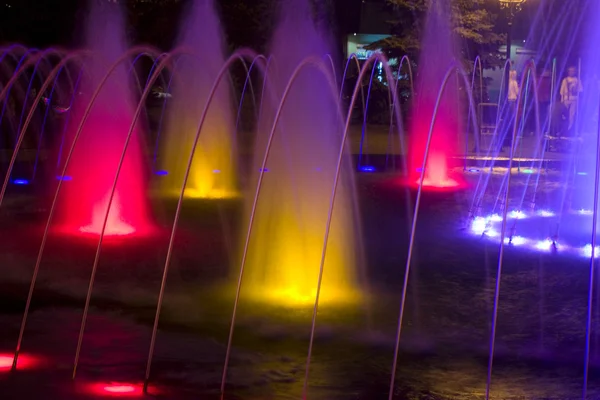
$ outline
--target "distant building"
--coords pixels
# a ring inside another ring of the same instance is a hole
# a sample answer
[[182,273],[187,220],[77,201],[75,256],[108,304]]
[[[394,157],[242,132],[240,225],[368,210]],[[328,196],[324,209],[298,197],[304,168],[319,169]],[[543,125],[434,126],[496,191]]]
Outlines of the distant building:
[[[367,50],[366,47],[375,42],[391,37],[391,30],[387,20],[390,17],[385,8],[385,1],[379,0],[362,0],[360,12],[360,18],[359,31],[348,35],[346,42],[346,48],[345,55],[347,59],[350,55],[355,54],[359,60],[363,61],[379,50]],[[383,67],[381,63],[377,64],[377,79],[383,80]],[[398,60],[390,60],[390,65],[396,65]]]

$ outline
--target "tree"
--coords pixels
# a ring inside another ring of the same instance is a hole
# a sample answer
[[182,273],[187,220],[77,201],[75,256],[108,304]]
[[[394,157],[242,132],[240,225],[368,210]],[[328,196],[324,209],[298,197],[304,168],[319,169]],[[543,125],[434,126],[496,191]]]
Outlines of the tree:
[[277,6],[277,0],[217,0],[216,4],[220,11],[223,26],[227,36],[227,41],[231,50],[242,47],[250,47],[260,52],[266,52],[269,43],[276,16]]
[[[451,26],[454,32],[463,43],[461,47],[462,55],[466,69],[470,70],[476,56],[480,56],[484,68],[494,68],[502,65],[504,61],[504,55],[497,50],[505,42],[505,36],[495,31],[498,9],[496,3],[484,0],[443,0],[451,2]],[[407,54],[411,59],[417,59],[420,51],[420,39],[424,25],[427,11],[431,2],[441,0],[387,0],[385,5],[394,17],[391,21],[393,36],[369,45],[371,49],[381,49],[390,57],[400,57]]]

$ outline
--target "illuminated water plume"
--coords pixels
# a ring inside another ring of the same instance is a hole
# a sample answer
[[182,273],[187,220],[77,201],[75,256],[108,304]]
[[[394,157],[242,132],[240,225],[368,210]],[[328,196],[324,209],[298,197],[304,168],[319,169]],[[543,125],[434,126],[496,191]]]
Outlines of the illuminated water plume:
[[[86,233],[101,234],[113,185],[126,140],[134,115],[134,102],[129,83],[128,67],[125,62],[115,69],[99,92],[74,149],[67,173],[70,179],[64,181],[61,196],[59,219],[62,230],[76,234]],[[92,2],[87,29],[87,45],[95,54],[82,83],[82,93],[76,96],[68,131],[72,143],[91,99],[111,65],[124,53],[126,48],[123,31],[124,23],[119,5]],[[146,196],[146,181],[144,172],[140,128],[136,127],[131,138],[121,169],[106,227],[105,234],[122,236],[134,233],[143,233],[151,228]]]
[[[289,93],[277,127],[268,160],[268,173],[264,174],[250,245],[243,290],[255,299],[276,305],[297,306],[311,305],[315,303],[327,219],[343,127],[339,116],[337,98],[328,94],[329,82],[322,73],[310,66],[299,74]],[[277,67],[268,79],[275,94],[275,100],[265,102],[256,149],[257,158],[256,175],[260,170],[268,135],[273,125],[275,112],[295,68],[307,57],[313,56],[317,58],[329,53],[326,42],[313,25],[306,1],[288,1],[271,47]],[[353,208],[353,193],[351,189],[351,167],[344,165],[338,189],[325,261],[320,303],[347,303],[357,296]]]
[[[164,152],[161,156],[163,168],[170,173],[161,178],[162,191],[168,196],[178,196],[183,180],[188,161],[200,123],[200,118],[206,105],[212,87],[224,62],[222,34],[218,17],[211,0],[199,0],[192,2],[187,21],[182,26],[178,44],[195,50],[195,56],[184,56],[177,61],[172,82],[171,92],[173,96],[169,99],[167,123],[164,138]],[[212,101],[198,141],[186,187],[185,196],[195,198],[225,198],[237,196],[237,190],[235,169],[234,126],[227,79],[224,77]]]
[[[433,1],[428,14],[421,50],[418,75],[416,103],[412,112],[410,127],[410,142],[409,156],[412,174],[411,181],[418,184],[421,179],[421,168],[438,94],[445,75],[452,62],[456,57],[456,53],[449,24],[449,11],[443,1]],[[448,188],[463,186],[461,181],[449,177],[449,158],[455,154],[459,136],[462,128],[459,120],[458,87],[456,80],[453,76],[449,81],[443,93],[439,108],[437,111],[425,174],[423,178],[423,186],[434,188]]]

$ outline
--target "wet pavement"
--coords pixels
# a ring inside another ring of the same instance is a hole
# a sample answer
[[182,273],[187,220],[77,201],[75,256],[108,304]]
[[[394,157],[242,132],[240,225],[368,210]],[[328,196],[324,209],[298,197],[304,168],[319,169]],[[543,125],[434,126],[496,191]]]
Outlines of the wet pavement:
[[[23,354],[39,360],[39,364],[13,374],[0,371],[0,392],[8,399],[78,399],[115,397],[115,393],[102,392],[111,382],[140,384],[144,377],[157,293],[164,260],[164,238],[132,246],[108,245],[103,251],[76,379],[70,379],[94,245],[57,237],[48,246],[23,344]],[[473,193],[428,193],[424,195],[407,298],[394,399],[462,400],[479,399],[484,395],[498,244],[468,235],[461,230]],[[582,386],[589,263],[585,258],[507,247],[502,276],[492,391],[492,399],[563,399],[579,395]],[[360,199],[370,301],[360,305],[360,311],[320,309],[309,382],[311,400],[387,399],[406,254],[408,217],[405,188],[388,176],[361,176],[358,191]],[[184,221],[167,290],[151,377],[155,397],[173,399],[218,399],[232,306],[231,297],[220,298],[212,287],[228,277],[224,236],[215,233],[220,220],[216,209],[199,210],[196,203]],[[228,377],[227,399],[285,399],[301,397],[308,345],[311,310],[259,309],[242,298]],[[0,243],[0,353],[10,353],[15,345],[31,272],[39,243],[39,233],[33,229],[44,217],[32,215],[26,223],[14,217],[10,237]],[[600,395],[600,307],[593,308],[590,394]],[[544,177],[539,199],[554,198],[561,179]],[[512,184],[526,188],[527,176],[519,176]]]

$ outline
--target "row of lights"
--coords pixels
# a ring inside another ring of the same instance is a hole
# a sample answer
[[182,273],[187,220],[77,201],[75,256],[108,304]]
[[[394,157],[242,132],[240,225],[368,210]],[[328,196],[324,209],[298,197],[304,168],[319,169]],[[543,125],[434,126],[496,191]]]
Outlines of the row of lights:
[[[484,237],[495,239],[500,237],[500,233],[492,227],[493,223],[502,222],[503,218],[498,214],[493,214],[487,217],[475,217],[471,223],[470,230],[473,234]],[[529,239],[521,236],[513,235],[505,237],[504,242],[507,244],[517,246],[525,246],[542,251],[556,250],[558,246],[557,242],[549,238],[540,241]],[[575,251],[588,258],[592,256],[592,245],[588,244],[581,248],[572,247],[561,243],[560,247],[563,252]],[[528,218],[528,215],[521,211],[513,210],[507,215],[507,219],[523,219]],[[555,216],[554,212],[547,210],[541,210],[536,213],[539,217],[547,218]],[[576,212],[581,215],[593,215],[592,211],[583,209]],[[596,246],[593,253],[595,258],[600,257],[600,246]]]
[[[371,173],[376,172],[376,168],[374,166],[370,166],[362,166],[358,168],[360,172]],[[19,178],[12,180],[12,183],[16,185],[26,185],[30,184],[30,180],[24,179]],[[170,173],[166,170],[158,170],[154,173],[159,176],[166,176]],[[57,180],[69,181],[73,178],[69,176],[60,177],[62,176],[57,176]],[[220,170],[213,170],[212,173],[220,173]],[[265,168],[263,172],[269,172],[269,169]],[[475,172],[475,170],[469,170],[469,172]],[[260,168],[259,171],[263,171]]]

